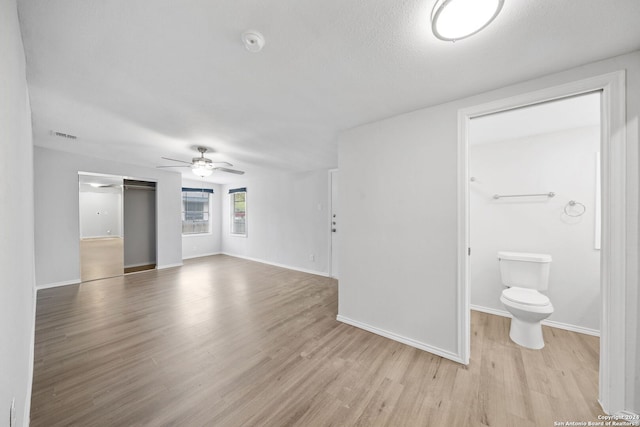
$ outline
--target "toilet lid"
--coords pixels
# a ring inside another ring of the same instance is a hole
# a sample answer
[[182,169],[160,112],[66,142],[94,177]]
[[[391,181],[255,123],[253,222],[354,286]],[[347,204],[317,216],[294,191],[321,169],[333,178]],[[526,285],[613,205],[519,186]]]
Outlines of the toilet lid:
[[503,290],[502,294],[506,299],[511,301],[515,303],[534,306],[542,306],[550,304],[549,298],[536,290],[516,287],[513,287]]

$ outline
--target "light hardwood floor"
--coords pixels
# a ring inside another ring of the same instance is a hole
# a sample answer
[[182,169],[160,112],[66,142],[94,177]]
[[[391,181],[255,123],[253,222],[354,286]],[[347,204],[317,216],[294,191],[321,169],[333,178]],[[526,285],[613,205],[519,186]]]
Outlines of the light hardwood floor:
[[508,339],[509,319],[472,312],[472,354],[470,366],[464,366],[336,321],[338,285],[334,280],[226,256],[216,256],[186,261],[184,267],[148,272],[39,291],[37,305],[35,364],[31,417],[31,426],[289,426],[553,426],[554,421],[594,421],[600,413],[597,397],[598,338],[544,326],[545,348],[538,351],[518,347]]

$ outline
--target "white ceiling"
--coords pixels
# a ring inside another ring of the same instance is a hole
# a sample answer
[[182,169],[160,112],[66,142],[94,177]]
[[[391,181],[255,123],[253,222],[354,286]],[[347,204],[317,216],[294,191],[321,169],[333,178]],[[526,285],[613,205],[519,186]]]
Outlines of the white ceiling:
[[[25,47],[35,141],[36,145],[153,167],[164,164],[160,156],[189,160],[197,154],[192,147],[203,144],[216,152],[208,157],[229,161],[252,176],[270,168],[296,172],[337,166],[336,134],[342,130],[379,119],[511,84],[640,48],[640,0],[507,0],[501,14],[489,27],[473,37],[452,44],[438,40],[431,34],[429,16],[435,0],[282,0],[275,2],[260,0],[108,0],[20,0],[19,11]],[[266,45],[261,53],[248,53],[241,44],[241,32],[255,28],[265,36]],[[216,172],[209,181],[227,182],[238,177]],[[77,141],[50,136],[51,130],[77,135]]]
[[471,119],[469,127],[469,144],[474,145],[500,141],[521,139],[526,137],[592,126],[600,126],[600,92],[588,94],[539,104]]

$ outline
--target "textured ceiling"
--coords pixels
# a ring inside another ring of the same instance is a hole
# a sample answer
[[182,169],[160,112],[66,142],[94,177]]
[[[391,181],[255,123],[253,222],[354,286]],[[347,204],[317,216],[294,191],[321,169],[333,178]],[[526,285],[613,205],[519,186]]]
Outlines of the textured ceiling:
[[[164,165],[161,156],[188,160],[197,154],[192,147],[201,144],[213,149],[212,159],[230,161],[248,177],[273,168],[294,172],[337,166],[336,133],[342,130],[382,118],[474,94],[640,48],[640,0],[506,0],[503,10],[493,24],[476,36],[454,43],[438,41],[430,32],[429,16],[435,0],[282,0],[275,2],[260,0],[45,0],[20,0],[19,11],[26,54],[35,141],[37,145],[148,166]],[[241,32],[255,28],[265,35],[266,45],[261,53],[248,53],[241,44]],[[237,177],[215,172],[209,181],[226,182]],[[51,130],[77,135],[76,141],[49,135]]]

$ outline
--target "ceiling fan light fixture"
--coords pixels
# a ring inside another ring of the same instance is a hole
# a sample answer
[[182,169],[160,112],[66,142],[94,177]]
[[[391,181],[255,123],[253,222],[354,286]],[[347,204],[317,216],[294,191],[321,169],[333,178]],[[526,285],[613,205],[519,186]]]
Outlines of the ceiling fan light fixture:
[[189,167],[194,174],[203,178],[209,176],[215,171],[219,171],[237,174],[244,174],[244,171],[228,168],[216,165],[234,166],[230,163],[226,161],[214,162],[210,159],[203,156],[209,150],[205,147],[199,145],[196,150],[200,153],[200,157],[195,157],[191,159],[191,162],[164,157],[162,159],[180,163],[183,165],[166,165],[157,166],[157,168],[184,168]]
[[504,0],[437,0],[431,15],[432,26],[432,30],[435,36],[441,40],[454,42],[471,36],[477,33],[489,25],[497,16],[500,12],[504,4]]
[[210,176],[213,172],[213,165],[204,163],[194,163],[191,167],[194,174],[201,177],[205,177]]

